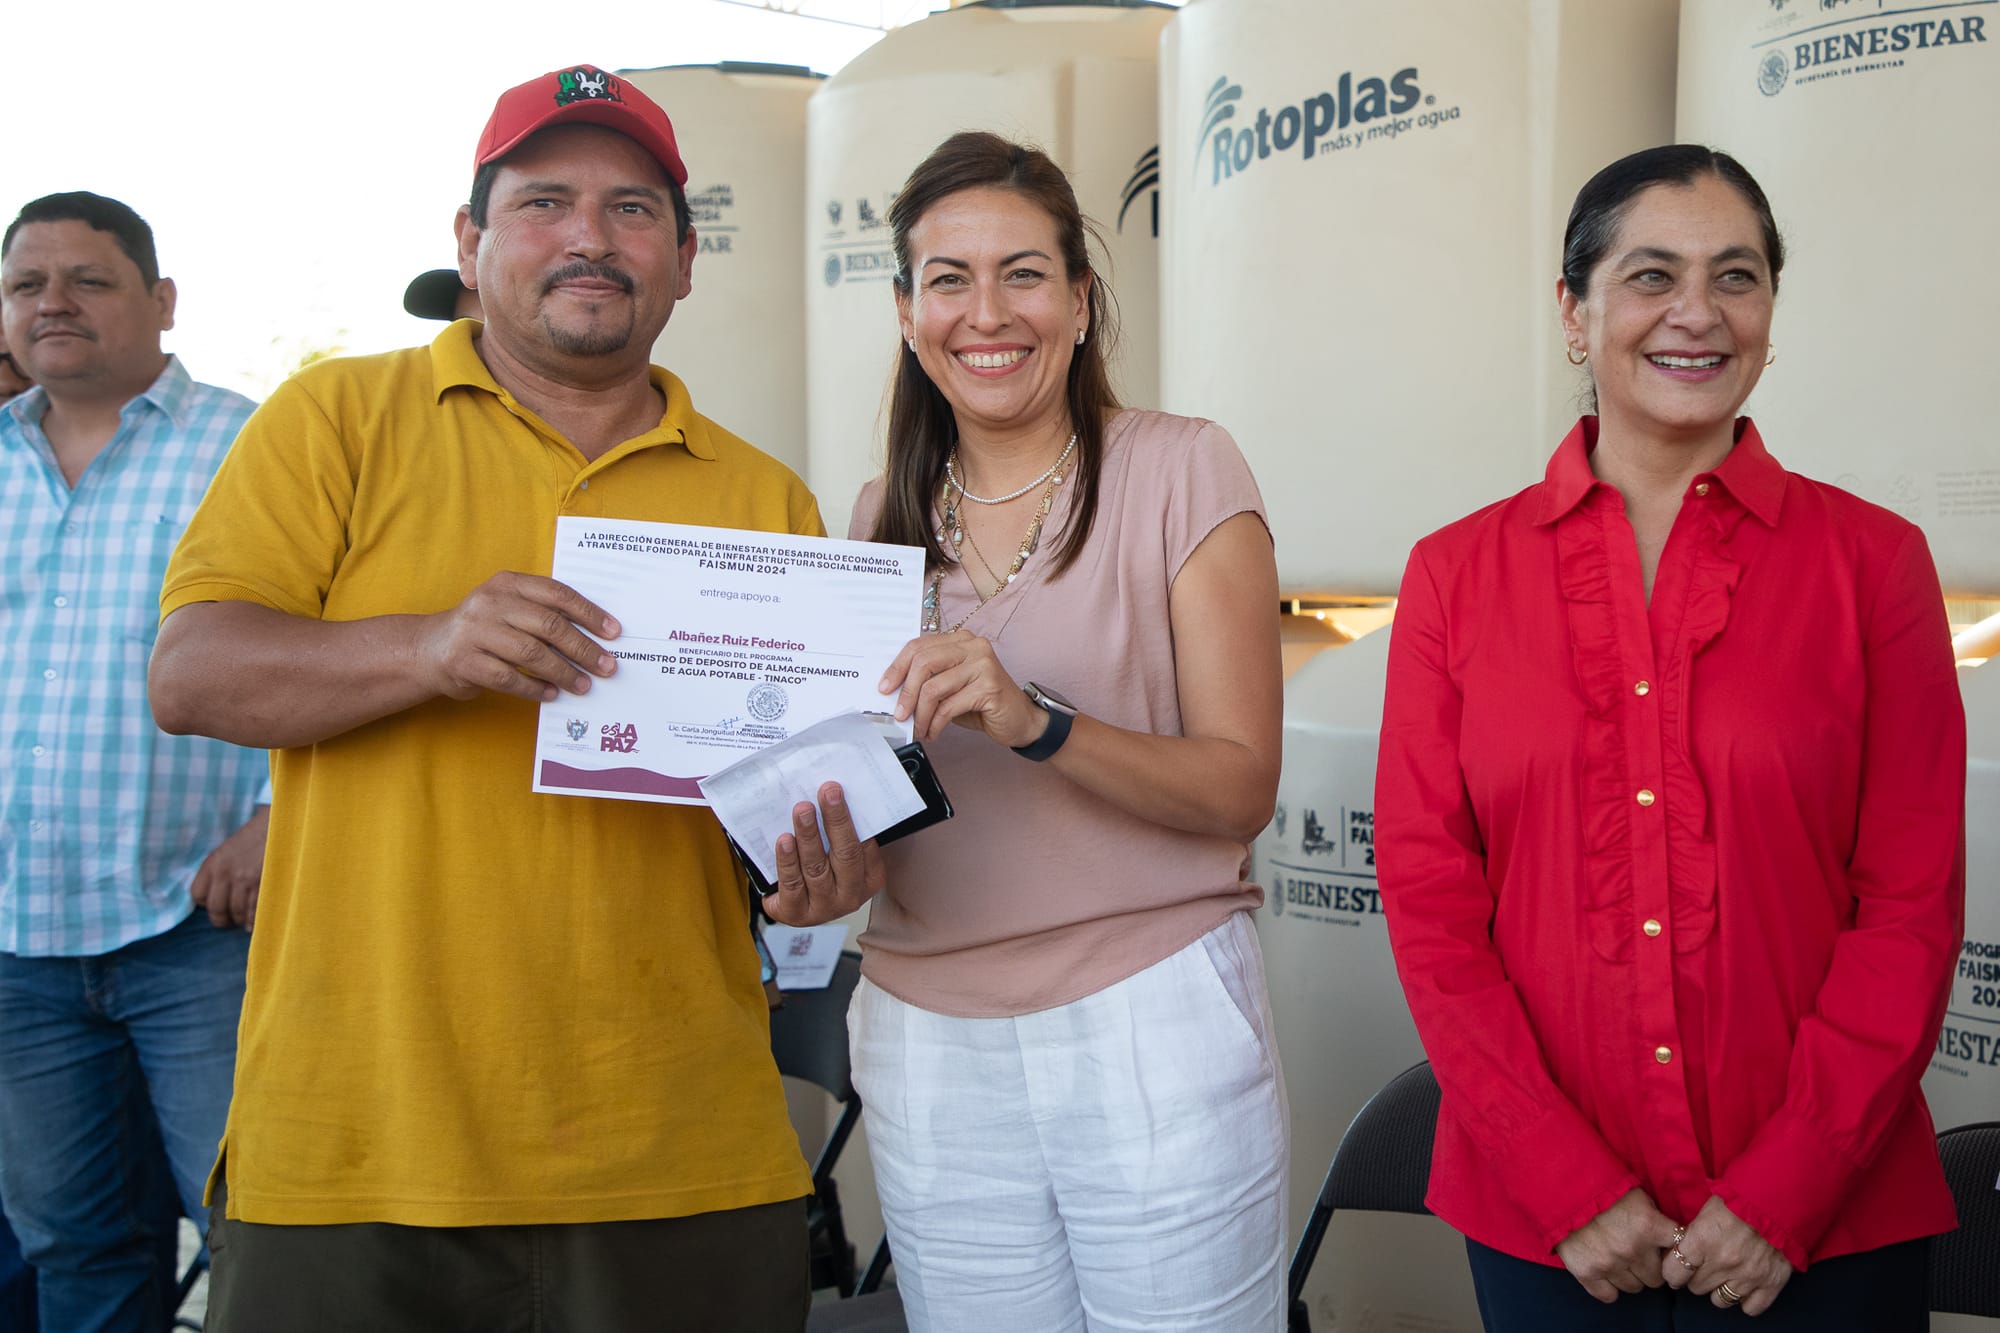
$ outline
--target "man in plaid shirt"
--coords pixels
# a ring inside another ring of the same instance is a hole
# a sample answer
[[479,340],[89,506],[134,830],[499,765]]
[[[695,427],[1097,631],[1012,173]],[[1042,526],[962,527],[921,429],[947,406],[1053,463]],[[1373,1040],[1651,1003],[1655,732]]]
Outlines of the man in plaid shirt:
[[226,1116],[269,798],[266,754],[205,739],[167,736],[155,726],[145,690],[162,576],[174,544],[254,403],[193,380],[160,341],[173,322],[175,285],[159,276],[150,228],[124,204],[80,191],[30,202],[0,239],[0,316],[11,355],[38,385],[0,407],[0,639],[7,646],[0,676],[0,1198],[38,1275],[42,1327],[63,1330],[158,1330],[169,1318],[177,1212],[196,1216]]

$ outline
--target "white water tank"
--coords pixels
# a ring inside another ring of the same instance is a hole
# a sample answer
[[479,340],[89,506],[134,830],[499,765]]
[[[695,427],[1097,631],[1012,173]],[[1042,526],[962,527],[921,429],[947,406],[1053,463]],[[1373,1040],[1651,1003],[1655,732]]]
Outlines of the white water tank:
[[672,120],[690,172],[687,191],[692,223],[700,240],[691,292],[654,345],[653,360],[683,378],[699,411],[804,475],[806,463],[805,332],[804,274],[798,241],[804,206],[806,106],[822,77],[798,66],[728,63],[618,72],[661,105]]
[[[1312,658],[1285,686],[1284,762],[1275,817],[1253,847],[1253,877],[1267,892],[1256,921],[1272,992],[1275,1028],[1292,1111],[1290,1237],[1302,1230],[1341,1134],[1369,1096],[1396,1074],[1425,1058],[1396,974],[1374,870],[1374,785],[1390,629]],[[1461,1236],[1435,1217],[1336,1213],[1304,1291],[1315,1329],[1478,1330],[1479,1323]]]
[[1948,594],[1989,595],[2000,590],[2000,430],[1995,430],[1994,363],[2000,359],[2000,272],[1991,261],[1995,215],[2000,212],[2000,158],[1991,129],[2000,116],[2000,6],[1842,4],[1683,0],[1678,135],[1724,149],[1743,161],[1765,190],[1790,245],[1771,338],[1779,354],[1750,401],[1766,442],[1785,465],[1896,510],[1923,526]]
[[1575,415],[1583,375],[1566,364],[1555,299],[1563,225],[1576,190],[1596,170],[1625,153],[1667,140],[1673,128],[1675,0],[1341,0],[1191,0],[1167,29],[1161,52],[1162,390],[1166,409],[1218,419],[1235,434],[1263,485],[1288,593],[1393,594],[1409,548],[1423,534],[1533,482]]
[[892,33],[830,78],[811,100],[808,119],[806,282],[810,482],[831,530],[843,532],[855,495],[881,468],[888,385],[899,344],[893,301],[889,205],[917,164],[953,132],[985,129],[1042,148],[1069,172],[1084,214],[1098,223],[1107,244],[1108,276],[1124,329],[1123,354],[1112,364],[1117,387],[1127,403],[1157,405],[1156,75],[1159,32],[1174,11],[1134,0],[1056,4],[988,0],[939,13]]
[[2000,1117],[2000,822],[1993,817],[2000,808],[2000,669],[1989,666],[1959,669],[1968,723],[1967,846],[1967,894],[1965,934],[1943,1033],[1923,1084],[1938,1128]]
[[[2000,808],[2000,669],[1990,662],[1978,668],[1959,668],[1968,726],[1967,841],[1967,894],[1964,939],[1941,1037],[1922,1086],[1936,1125],[1941,1129],[1967,1123],[2000,1119],[2000,822],[1993,817]],[[1997,1333],[2000,1321],[1959,1315],[1933,1315],[1932,1333]]]

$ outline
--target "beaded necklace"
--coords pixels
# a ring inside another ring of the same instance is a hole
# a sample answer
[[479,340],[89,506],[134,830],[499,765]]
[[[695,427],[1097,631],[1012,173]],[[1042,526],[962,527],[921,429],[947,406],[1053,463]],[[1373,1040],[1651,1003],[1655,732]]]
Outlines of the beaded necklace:
[[982,594],[976,581],[973,585],[977,599],[974,607],[947,629],[941,626],[942,564],[934,571],[923,598],[922,632],[927,634],[956,632],[991,596],[996,596],[1014,581],[1029,556],[1037,549],[1043,525],[1051,509],[1056,489],[1065,480],[1061,469],[1075,445],[1074,433],[1057,462],[1035,482],[1008,496],[993,501],[969,494],[958,480],[953,464],[957,450],[947,459],[946,478],[941,488],[940,505],[944,515],[936,534],[940,542],[949,542],[954,562],[962,563],[967,536],[959,514],[961,498],[989,505],[1024,496],[1036,484],[1046,484],[1041,500],[1006,574],[990,594]]

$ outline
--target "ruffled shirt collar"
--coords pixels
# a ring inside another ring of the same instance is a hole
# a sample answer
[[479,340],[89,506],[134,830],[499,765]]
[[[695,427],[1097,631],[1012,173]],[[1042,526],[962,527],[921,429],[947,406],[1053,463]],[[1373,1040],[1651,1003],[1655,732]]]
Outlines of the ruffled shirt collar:
[[[1739,417],[1735,424],[1735,442],[1728,456],[1717,467],[1696,477],[1691,483],[1716,482],[1767,527],[1776,527],[1781,512],[1786,482],[1785,470],[1765,447],[1751,417]],[[1552,456],[1537,496],[1532,521],[1538,525],[1552,524],[1575,509],[1595,488],[1606,485],[1594,476],[1588,458],[1596,446],[1599,420],[1591,415],[1579,419]]]

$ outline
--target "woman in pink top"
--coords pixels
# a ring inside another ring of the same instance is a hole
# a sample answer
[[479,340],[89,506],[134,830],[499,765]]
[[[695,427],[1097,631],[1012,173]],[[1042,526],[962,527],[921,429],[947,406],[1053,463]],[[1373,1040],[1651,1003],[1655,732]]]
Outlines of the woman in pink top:
[[[891,212],[903,349],[894,384],[885,476],[863,490],[851,535],[928,550],[924,633],[905,648],[881,684],[930,750],[958,817],[883,849],[851,1027],[855,1072],[904,1305],[916,1330],[1277,1330],[1283,1327],[1286,1113],[1258,946],[1247,917],[1262,895],[1247,879],[1247,844],[1272,814],[1280,755],[1281,687],[1275,561],[1256,486],[1229,435],[1210,422],[1118,407],[1105,368],[1111,301],[1087,254],[1087,228],[1066,177],[1045,155],[985,133],[950,138],[912,174]],[[781,841],[780,919],[806,920],[848,907],[812,892],[835,877],[817,837]]]

